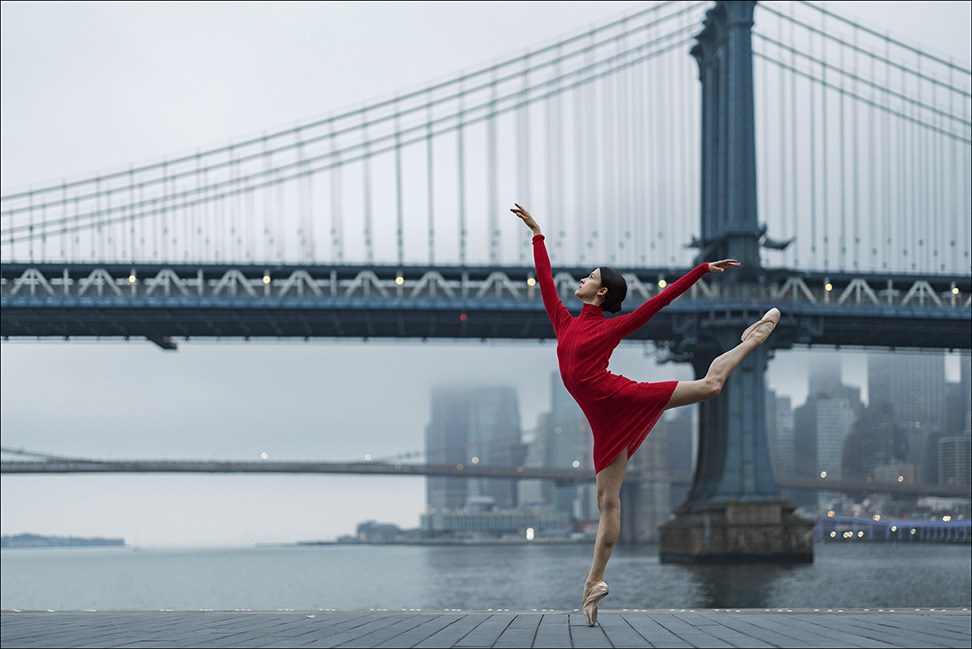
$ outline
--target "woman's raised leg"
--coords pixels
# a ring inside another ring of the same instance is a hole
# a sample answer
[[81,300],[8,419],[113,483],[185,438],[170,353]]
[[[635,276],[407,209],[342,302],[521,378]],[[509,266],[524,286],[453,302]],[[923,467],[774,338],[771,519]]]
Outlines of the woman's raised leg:
[[591,569],[585,585],[582,600],[583,605],[594,587],[603,580],[603,574],[620,532],[620,492],[624,477],[628,458],[627,449],[624,449],[613,461],[596,474],[597,502],[600,515]]
[[747,328],[743,335],[743,341],[734,348],[716,358],[711,364],[704,378],[692,381],[679,381],[667,405],[666,409],[702,402],[718,396],[725,382],[731,373],[742,361],[749,352],[762,344],[773,330],[780,319],[780,311],[774,307],[764,315],[763,319]]

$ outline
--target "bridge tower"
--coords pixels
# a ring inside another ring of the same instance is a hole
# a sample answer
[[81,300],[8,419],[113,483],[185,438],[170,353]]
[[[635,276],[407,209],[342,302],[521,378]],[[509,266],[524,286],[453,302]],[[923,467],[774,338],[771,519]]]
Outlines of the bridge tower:
[[[752,33],[755,2],[718,2],[706,15],[704,26],[691,53],[698,63],[702,85],[701,228],[698,262],[732,257],[741,261],[741,268],[720,278],[729,304],[738,305],[711,315],[697,315],[685,325],[679,346],[691,362],[696,376],[704,376],[713,358],[738,344],[742,330],[771,306],[757,300],[761,274],[760,241],[765,233],[757,219]],[[770,346],[787,340],[784,332],[778,330],[766,344],[754,350],[732,374],[719,398],[700,404],[698,457],[693,483],[686,501],[676,511],[676,517],[662,526],[660,533],[660,560],[668,562],[770,561],[812,562],[811,523],[793,516],[794,506],[784,500],[772,473],[765,416],[765,376]]]

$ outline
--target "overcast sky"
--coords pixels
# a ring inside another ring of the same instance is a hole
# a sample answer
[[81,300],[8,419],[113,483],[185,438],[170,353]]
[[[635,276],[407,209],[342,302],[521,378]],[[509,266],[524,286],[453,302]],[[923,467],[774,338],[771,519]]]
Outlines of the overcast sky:
[[[441,78],[641,8],[643,3],[605,2],[447,3],[7,3],[2,3],[2,191],[216,144],[310,118]],[[377,457],[421,449],[434,385],[460,382],[517,387],[522,428],[529,429],[549,406],[550,374],[557,370],[554,345],[530,343],[399,343],[340,341],[301,343],[181,343],[178,353],[165,353],[147,343],[35,342],[5,341],[0,344],[0,429],[4,445],[67,455],[102,457],[257,459],[263,451],[275,459],[359,460],[367,453]],[[415,527],[426,496],[423,478],[123,475],[113,476],[2,477],[1,533],[119,536],[139,545],[231,545],[337,537],[369,518]],[[828,6],[929,51],[969,64],[970,2],[846,2]],[[616,351],[611,369],[637,380],[690,379],[687,366],[656,365],[644,346],[633,343]],[[771,384],[799,405],[806,398],[805,364],[826,352],[780,352],[768,372]],[[864,353],[843,352],[844,380],[864,386]]]

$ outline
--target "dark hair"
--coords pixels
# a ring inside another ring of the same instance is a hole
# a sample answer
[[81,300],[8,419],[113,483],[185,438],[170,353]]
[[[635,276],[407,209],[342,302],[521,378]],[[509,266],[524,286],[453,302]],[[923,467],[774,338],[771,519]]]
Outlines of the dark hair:
[[615,313],[621,310],[621,304],[626,296],[627,288],[626,282],[623,276],[612,268],[606,267],[600,267],[601,287],[609,289],[601,306],[602,310],[611,313]]

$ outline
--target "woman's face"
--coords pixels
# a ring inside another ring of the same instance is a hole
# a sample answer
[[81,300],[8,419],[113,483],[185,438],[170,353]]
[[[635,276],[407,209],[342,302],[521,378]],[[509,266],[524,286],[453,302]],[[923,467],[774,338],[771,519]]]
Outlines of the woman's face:
[[600,269],[596,268],[589,276],[580,280],[580,284],[575,292],[575,296],[585,302],[594,303],[599,303],[603,298],[607,291],[606,289],[602,289],[601,280]]

